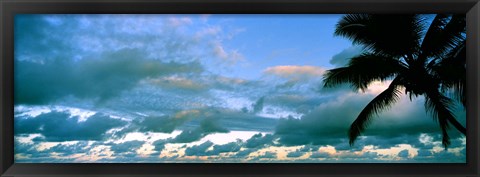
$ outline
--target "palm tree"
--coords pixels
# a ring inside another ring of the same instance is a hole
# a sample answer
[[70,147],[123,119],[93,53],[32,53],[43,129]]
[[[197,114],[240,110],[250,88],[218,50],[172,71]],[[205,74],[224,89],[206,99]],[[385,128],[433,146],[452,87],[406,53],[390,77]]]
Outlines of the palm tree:
[[392,80],[387,89],[371,100],[360,113],[349,129],[349,144],[353,145],[357,137],[363,133],[374,115],[391,107],[400,98],[403,88],[410,99],[421,95],[425,96],[425,108],[438,122],[442,132],[442,143],[446,149],[450,143],[447,131],[451,124],[465,136],[467,131],[456,119],[452,112],[454,101],[460,101],[465,109],[466,101],[465,91],[466,73],[466,42],[465,15],[436,15],[430,25],[426,25],[428,21],[426,17],[421,15],[383,15],[351,14],[342,17],[336,27],[335,35],[345,37],[352,40],[353,44],[363,45],[366,52],[350,59],[347,66],[328,70],[324,77],[324,87],[332,87],[340,84],[349,83],[355,89],[364,91],[372,81],[381,81]]

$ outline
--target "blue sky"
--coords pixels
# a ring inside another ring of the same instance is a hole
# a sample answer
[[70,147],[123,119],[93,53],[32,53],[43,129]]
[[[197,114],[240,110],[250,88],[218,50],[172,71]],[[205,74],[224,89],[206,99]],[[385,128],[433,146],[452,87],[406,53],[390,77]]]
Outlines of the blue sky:
[[[364,93],[344,87],[322,89],[322,77],[326,70],[342,66],[352,57],[362,53],[361,46],[353,46],[349,40],[333,35],[336,23],[342,15],[16,15],[15,20],[15,162],[97,162],[101,163],[118,162],[179,163],[202,162],[312,162],[316,163],[373,162],[465,162],[465,138],[455,131],[451,131],[452,145],[447,151],[442,148],[439,128],[425,112],[422,96],[413,100],[403,97],[392,109],[377,116],[365,134],[351,148],[348,144],[347,133],[348,127],[365,105],[385,88],[390,81],[373,83]],[[454,112],[461,123],[465,123],[465,111],[461,108]]]

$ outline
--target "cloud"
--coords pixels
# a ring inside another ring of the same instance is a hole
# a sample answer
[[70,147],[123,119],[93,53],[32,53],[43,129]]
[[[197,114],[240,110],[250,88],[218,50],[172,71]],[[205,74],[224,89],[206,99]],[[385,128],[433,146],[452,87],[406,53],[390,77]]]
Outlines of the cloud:
[[328,158],[332,156],[328,153],[324,152],[315,152],[311,154],[310,157],[311,158]]
[[72,144],[58,144],[45,150],[46,153],[50,152],[60,153],[66,156],[78,153],[84,153],[88,152],[89,149],[87,148],[89,147],[88,142],[84,141],[79,141],[79,142]]
[[245,147],[250,148],[254,148],[265,147],[265,146],[273,144],[274,138],[275,138],[273,135],[269,134],[261,135],[263,134],[260,133],[253,135],[250,139],[245,142]]
[[225,63],[232,65],[244,60],[244,56],[237,50],[235,50],[227,51],[224,47],[221,42],[217,41],[216,42],[212,42],[212,52],[214,55],[215,56],[219,58]]
[[143,121],[139,122],[139,131],[146,132],[150,131],[153,132],[157,132],[170,133],[174,131],[176,127],[182,123],[183,123],[183,120],[176,119],[165,116],[161,117],[156,117],[151,116],[143,118]]
[[148,131],[155,132],[170,133],[174,131],[177,127],[181,125],[190,119],[190,117],[186,116],[180,117],[179,115],[183,112],[179,112],[176,117],[164,116],[158,116],[160,117],[150,116],[146,117],[139,121],[134,121],[134,127],[138,127],[138,131],[145,132],[150,132]]
[[156,141],[151,144],[156,148],[153,149],[159,153],[164,149],[165,149],[165,145],[168,143],[167,140],[160,139]]
[[[170,61],[180,58],[184,61],[192,58],[191,52],[185,52],[191,50],[193,45],[193,39],[186,38],[181,32],[182,26],[190,21],[188,17],[181,17],[177,18],[164,14],[154,15],[72,15],[25,15],[16,16],[16,26],[15,30],[16,44],[20,44],[15,48],[16,58],[22,60],[34,60],[41,61],[52,57],[67,58],[76,60],[89,57],[94,56],[106,51],[117,51],[123,49],[142,49],[146,55],[166,61]],[[55,19],[53,24],[50,19]]]
[[265,158],[270,159],[277,158],[277,153],[273,152],[265,152],[263,155],[257,156],[257,159],[261,159]]
[[426,162],[433,163],[437,162],[444,163],[466,163],[466,158],[465,154],[460,154],[449,151],[444,151],[444,150],[436,152],[423,150],[418,150],[418,155],[414,157],[415,160],[419,162]]
[[51,145],[47,146],[43,145],[44,143],[39,144],[39,141],[32,144],[26,143],[22,143],[16,140],[15,141],[15,153],[16,159],[14,160],[18,163],[24,163],[22,162],[32,163],[64,163],[73,162],[81,155],[88,154],[92,147],[87,141],[73,141],[58,143],[48,143]]
[[350,59],[354,57],[363,53],[364,49],[362,46],[360,46],[354,45],[356,46],[352,46],[343,50],[339,53],[333,56],[331,60],[330,59],[330,64],[334,65],[338,67],[343,67],[347,65]]
[[[246,80],[239,77],[228,77],[215,74],[219,65],[237,63],[245,59],[242,54],[226,45],[224,35],[227,31],[217,26],[199,26],[195,20],[189,16],[160,18],[156,16],[111,16],[107,15],[63,16],[49,15],[36,18],[22,14],[16,21],[16,41],[15,62],[16,70],[15,87],[19,89],[16,93],[15,121],[16,137],[23,137],[18,140],[16,150],[18,158],[31,158],[33,162],[50,162],[60,157],[50,157],[55,152],[70,156],[57,160],[61,162],[89,161],[100,162],[175,162],[192,158],[194,162],[224,162],[287,162],[291,159],[297,162],[362,162],[383,161],[388,158],[411,157],[418,151],[418,157],[402,159],[418,162],[441,161],[445,158],[461,161],[465,156],[465,141],[452,129],[452,147],[442,153],[438,125],[424,112],[422,96],[410,101],[404,97],[389,110],[375,117],[365,132],[352,147],[348,143],[347,132],[350,125],[366,104],[385,88],[386,83],[376,83],[363,94],[342,86],[329,91],[321,88],[325,68],[317,66],[283,65],[266,68],[263,77],[256,80]],[[46,111],[28,104],[67,105],[72,108],[81,107],[98,114],[83,117],[79,114],[53,109]],[[342,65],[361,48],[352,46],[333,57],[330,62],[334,65]],[[62,143],[53,145],[54,141],[72,141],[81,141],[74,145]],[[465,113],[456,111],[461,123],[465,122]],[[34,148],[48,145],[53,147],[40,151]],[[172,156],[160,157],[161,151],[167,151]],[[35,107],[33,111],[19,109],[23,107]],[[288,160],[269,158],[286,156]],[[321,148],[329,147],[332,151],[324,152]],[[182,157],[183,150],[187,154],[194,157]],[[309,159],[298,158],[312,155]],[[91,140],[98,141],[89,146]],[[404,144],[412,146],[405,149]],[[77,159],[83,153],[88,154]],[[386,150],[390,153],[382,155]]]
[[201,129],[194,129],[192,130],[183,130],[182,133],[175,137],[172,142],[175,143],[188,143],[193,142],[199,140],[203,137],[207,135],[203,133]]
[[118,119],[114,119],[98,113],[90,117],[85,121],[78,122],[79,118],[78,116],[71,117],[68,113],[60,112],[52,112],[48,113],[42,114],[34,118],[28,117],[17,117],[14,119],[15,135],[24,134],[40,133],[44,136],[46,141],[59,141],[82,140],[100,140],[104,139],[107,131],[114,128],[126,125],[126,122]]
[[252,105],[253,109],[254,114],[255,113],[259,113],[258,112],[262,111],[262,110],[264,106],[264,101],[265,97],[261,97],[261,98],[256,101],[258,102],[256,102]]
[[271,132],[274,128],[278,121],[277,119],[265,118],[251,114],[225,109],[210,108],[177,111],[168,115],[160,116],[147,116],[134,119],[131,123],[119,132],[114,134],[121,137],[129,132],[152,132],[171,133],[176,130],[183,131],[174,138],[172,142],[179,143],[186,143],[196,141],[208,135],[218,133],[227,133],[231,131],[250,131]]
[[203,143],[202,144],[186,148],[185,153],[185,155],[190,156],[205,156],[210,155],[206,152],[208,148],[210,148],[213,144],[213,143],[209,141]]
[[[294,151],[288,153],[287,156],[287,157],[294,158],[299,157],[304,155],[308,152],[314,152],[319,150],[319,147],[317,146],[312,145],[308,144],[310,145],[305,145],[302,147]],[[311,157],[314,158],[316,157]]]
[[136,153],[135,151],[141,147],[141,146],[146,143],[142,141],[133,140],[135,141],[128,141],[121,143],[116,144],[112,143],[110,146],[110,150],[111,150],[117,154],[124,153],[126,153],[132,155],[136,155]]
[[240,151],[241,147],[241,142],[237,141],[238,142],[232,142],[222,145],[215,145],[213,146],[213,150],[208,152],[212,155],[219,155],[221,153],[232,152],[236,152]]
[[287,157],[292,158],[294,158],[302,156],[306,153],[305,152],[295,151],[289,153],[288,152]]
[[[15,62],[16,87],[20,91],[16,91],[15,100],[16,104],[44,104],[62,100],[62,98],[70,96],[86,99],[95,99],[99,101],[105,101],[137,86],[138,82],[145,79],[159,79],[165,88],[170,90],[179,88],[185,91],[195,92],[202,89],[192,77],[203,71],[203,66],[215,55],[208,52],[214,48],[209,45],[219,39],[210,36],[201,41],[195,41],[194,35],[182,28],[183,25],[193,23],[194,19],[187,16],[152,15],[21,15],[16,17],[15,32]],[[239,52],[223,50],[233,59],[239,59]],[[205,26],[193,26],[195,28],[205,29]],[[209,29],[210,33],[221,29]],[[39,85],[44,85],[35,89],[29,89]],[[182,70],[191,65],[188,71]],[[185,76],[188,72],[191,76]]]
[[173,76],[166,76],[168,77],[155,78],[149,79],[149,83],[159,86],[162,89],[170,90],[174,91],[179,92],[179,90],[184,91],[184,93],[193,93],[198,94],[198,92],[205,91],[207,86],[207,85],[185,77]]
[[[184,148],[186,156],[194,156],[200,162],[206,162],[200,156],[210,156],[208,162],[266,162],[265,160],[272,162],[335,162],[388,162],[399,157],[405,158],[402,162],[461,162],[465,157],[465,148],[452,148],[447,151],[443,152],[440,141],[431,141],[437,145],[428,149],[411,149],[408,145],[406,150],[404,145],[398,146],[390,142],[389,138],[383,137],[364,137],[371,142],[381,142],[372,144],[381,144],[372,146],[366,143],[359,148],[340,150],[337,145],[329,146],[305,145],[296,149],[295,151],[287,151],[286,157],[291,160],[279,159],[276,158],[278,152],[279,156],[283,148],[291,148],[281,144],[277,144],[274,136],[256,134],[249,139],[243,141],[239,140],[221,145],[212,142],[208,140],[201,144],[192,146],[187,144],[173,151],[169,150],[169,154],[179,153]],[[30,154],[37,159],[42,158],[46,162],[56,161],[53,159],[45,159],[52,153],[57,153],[74,156],[82,153],[93,154],[96,147],[107,146],[111,146],[109,149],[115,152],[115,159],[95,161],[98,162],[161,162],[184,160],[180,156],[174,157],[170,155],[168,159],[159,157],[160,153],[166,148],[167,144],[172,143],[172,139],[158,139],[151,144],[154,151],[141,159],[137,151],[145,142],[136,140],[119,143],[105,143],[100,141],[88,146],[86,142],[82,142],[71,144],[58,144],[46,150],[38,151],[34,148],[28,148],[38,146],[35,145],[17,142],[16,149],[17,154]],[[465,140],[455,139],[453,144],[462,144]],[[64,162],[75,161],[83,161],[75,157]],[[414,144],[412,140],[408,140],[406,144]],[[309,159],[297,158],[308,155]],[[409,139],[414,138],[414,135],[409,137],[399,137]],[[418,155],[409,153],[417,151]],[[415,140],[420,141],[419,135]],[[414,158],[407,158],[413,154]],[[265,151],[273,148],[273,150]]]
[[258,149],[252,149],[248,148],[248,149],[243,150],[236,153],[235,156],[236,157],[245,157],[250,155],[251,153],[256,151]]
[[42,152],[37,151],[36,147],[31,143],[23,143],[19,141],[15,138],[14,141],[14,150],[15,154],[27,154],[31,156],[40,157],[48,157],[49,155],[49,153]]
[[225,128],[218,123],[218,119],[214,118],[207,118],[203,120],[202,120],[200,124],[200,128],[206,133],[213,133],[217,132],[224,133],[228,133],[229,131],[229,130]]
[[174,143],[187,143],[199,140],[209,134],[214,133],[227,133],[230,131],[229,130],[223,127],[213,118],[203,118],[205,119],[201,120],[200,125],[192,129],[187,129],[182,131],[182,133],[175,137],[172,141]]
[[149,77],[153,77],[178,73],[198,73],[202,71],[200,64],[195,62],[186,64],[171,62],[166,63],[156,60],[147,59],[140,50],[126,49],[113,53],[109,53],[94,59],[86,59],[78,61],[68,60],[58,58],[40,63],[36,63],[28,61],[16,61],[15,64],[15,104],[43,104],[57,101],[70,95],[82,99],[94,99],[98,101],[104,101],[119,95],[124,91],[135,87],[140,80]]
[[[345,141],[350,124],[354,121],[366,104],[372,100],[376,93],[357,93],[349,91],[345,91],[335,94],[336,99],[326,99],[326,101],[320,104],[310,112],[299,119],[281,119],[274,133],[280,137],[280,142],[289,145],[299,145],[312,143],[317,144],[339,144]],[[418,137],[421,133],[439,133],[438,125],[426,113],[424,107],[424,100],[422,96],[410,101],[408,97],[403,95],[400,100],[389,109],[372,118],[372,122],[366,130],[364,136],[379,136],[387,138],[397,141],[396,143],[402,143],[401,139],[394,138],[404,135],[414,135]],[[465,117],[460,117],[460,119],[465,119]]]
[[310,66],[306,65],[304,66],[288,65],[285,65],[281,66],[275,66],[266,68],[263,72],[266,74],[277,76],[281,78],[287,79],[291,81],[297,81],[305,79],[316,78],[320,78],[325,73],[326,69],[316,66]]

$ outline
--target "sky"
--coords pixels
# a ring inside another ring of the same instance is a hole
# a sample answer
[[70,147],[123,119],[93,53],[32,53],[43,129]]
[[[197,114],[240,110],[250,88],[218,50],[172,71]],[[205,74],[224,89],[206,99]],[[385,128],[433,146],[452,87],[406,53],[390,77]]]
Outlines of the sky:
[[[374,117],[374,121],[353,146],[349,146],[347,132],[350,125],[367,103],[387,87],[390,81],[372,83],[365,92],[342,86],[327,89],[323,88],[323,75],[327,70],[344,66],[350,58],[363,53],[363,47],[354,45],[348,40],[334,35],[335,26],[342,15],[165,15],[15,15],[14,55],[15,103],[14,109],[15,163],[466,163],[466,138],[453,129],[450,133],[452,143],[446,151],[441,144],[440,128],[424,110],[424,98],[420,96],[411,100],[404,96],[389,110]],[[464,108],[459,106],[455,111],[456,118],[465,126],[466,116]]]

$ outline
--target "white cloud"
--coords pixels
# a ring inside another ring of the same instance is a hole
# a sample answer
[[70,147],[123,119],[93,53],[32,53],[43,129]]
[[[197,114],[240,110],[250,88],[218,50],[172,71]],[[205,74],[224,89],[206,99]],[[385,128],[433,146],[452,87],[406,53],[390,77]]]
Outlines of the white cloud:
[[221,42],[217,41],[212,43],[212,47],[213,53],[214,55],[222,60],[222,62],[227,64],[232,65],[245,60],[242,54],[237,50],[231,50],[227,51]]
[[[367,89],[363,92],[367,94],[377,95],[381,93],[382,92],[387,89],[392,81],[390,80],[386,81],[382,81],[384,82],[378,81],[374,81],[368,85]],[[359,92],[361,92],[360,89]]]
[[150,143],[151,143],[158,140],[163,139],[173,138],[177,136],[182,132],[178,130],[175,130],[171,133],[164,133],[150,132],[146,133],[138,132],[132,132],[128,133],[123,137],[120,139],[112,141],[114,143],[123,143],[129,141],[135,141],[133,140],[144,141]]
[[204,142],[209,141],[215,143],[213,144],[221,145],[226,144],[231,142],[235,142],[238,140],[246,141],[254,135],[260,132],[257,131],[231,131],[227,133],[217,133],[208,135],[201,139],[200,142]]

